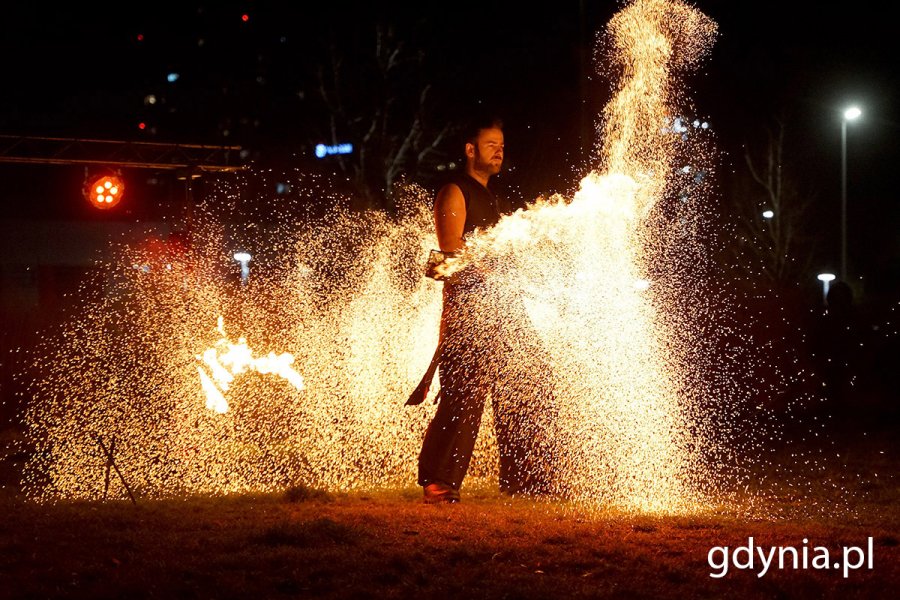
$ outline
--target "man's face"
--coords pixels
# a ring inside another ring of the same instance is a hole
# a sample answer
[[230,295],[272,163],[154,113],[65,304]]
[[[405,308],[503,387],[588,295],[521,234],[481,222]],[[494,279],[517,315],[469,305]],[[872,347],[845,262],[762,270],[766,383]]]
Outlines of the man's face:
[[473,170],[490,175],[498,174],[503,163],[504,137],[502,130],[495,128],[481,129],[474,144],[470,143],[466,144],[466,153],[468,158],[473,161]]

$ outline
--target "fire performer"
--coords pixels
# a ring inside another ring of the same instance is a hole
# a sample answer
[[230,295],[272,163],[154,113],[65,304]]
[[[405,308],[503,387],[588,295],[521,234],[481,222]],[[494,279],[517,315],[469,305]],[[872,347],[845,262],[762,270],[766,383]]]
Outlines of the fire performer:
[[[513,425],[516,415],[507,397],[518,395],[509,386],[509,375],[503,377],[498,368],[504,361],[496,356],[505,352],[495,344],[504,317],[496,303],[488,316],[474,310],[476,304],[485,305],[485,296],[490,294],[490,284],[483,269],[468,267],[444,282],[440,344],[429,372],[407,404],[417,404],[423,400],[435,368],[439,363],[440,402],[436,413],[427,430],[419,458],[419,484],[423,486],[425,503],[459,502],[460,487],[470,464],[487,394],[491,396],[500,460],[500,490],[505,493],[523,491],[524,481],[521,431]],[[495,118],[472,123],[465,139],[466,170],[440,189],[435,202],[434,213],[438,241],[442,253],[452,255],[463,249],[466,237],[478,229],[494,226],[504,214],[510,212],[509,204],[500,200],[488,188],[489,179],[500,171],[504,156],[504,136],[501,122]]]

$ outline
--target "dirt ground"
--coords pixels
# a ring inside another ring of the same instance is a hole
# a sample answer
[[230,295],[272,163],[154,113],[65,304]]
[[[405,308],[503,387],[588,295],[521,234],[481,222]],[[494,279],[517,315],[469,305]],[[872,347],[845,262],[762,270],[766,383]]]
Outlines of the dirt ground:
[[[490,485],[465,489],[461,505],[422,505],[419,488],[336,495],[298,487],[281,494],[164,500],[112,501],[103,503],[73,502],[39,505],[24,499],[11,482],[18,457],[6,457],[0,519],[0,598],[458,598],[593,598],[597,597],[758,598],[889,598],[900,588],[900,485],[900,444],[890,427],[874,435],[859,431],[844,436],[837,445],[847,458],[833,467],[844,472],[827,474],[849,486],[850,510],[827,517],[829,497],[784,498],[794,516],[744,517],[716,512],[686,516],[643,516],[604,511],[588,514],[567,504],[537,499],[500,497]],[[750,536],[758,549],[785,546],[808,550],[811,566],[816,546],[828,547],[831,563],[843,556],[843,547],[860,547],[867,559],[844,577],[843,568],[793,568],[789,557],[784,568],[777,568],[777,559],[763,576],[758,554],[752,569],[737,569],[731,561],[726,576],[708,563],[711,548],[747,546]],[[772,514],[790,514],[773,504]],[[870,537],[872,569],[868,567]]]

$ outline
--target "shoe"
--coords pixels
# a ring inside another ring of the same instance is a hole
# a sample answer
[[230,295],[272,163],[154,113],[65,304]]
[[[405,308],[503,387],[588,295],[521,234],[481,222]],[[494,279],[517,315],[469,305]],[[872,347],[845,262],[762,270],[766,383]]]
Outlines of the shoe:
[[460,496],[459,491],[452,487],[441,482],[432,482],[423,486],[424,494],[424,502],[427,504],[450,503],[456,503],[460,502]]

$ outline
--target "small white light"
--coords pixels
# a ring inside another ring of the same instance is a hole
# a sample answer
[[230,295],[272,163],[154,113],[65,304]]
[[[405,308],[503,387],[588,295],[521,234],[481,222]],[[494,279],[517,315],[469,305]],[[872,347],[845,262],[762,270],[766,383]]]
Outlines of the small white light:
[[251,259],[251,255],[246,252],[238,252],[234,254],[234,259],[239,262],[249,262]]
[[167,81],[171,83],[175,82],[179,79],[180,75],[176,72],[172,72],[167,75]]
[[854,120],[861,116],[861,111],[857,106],[853,106],[846,109],[843,114],[845,120]]
[[774,212],[771,210],[764,210],[762,214],[763,218],[768,219],[772,219],[774,216]]
[[820,281],[825,282],[830,282],[834,280],[835,280],[836,276],[834,274],[830,273],[822,273],[817,275],[817,279]]

